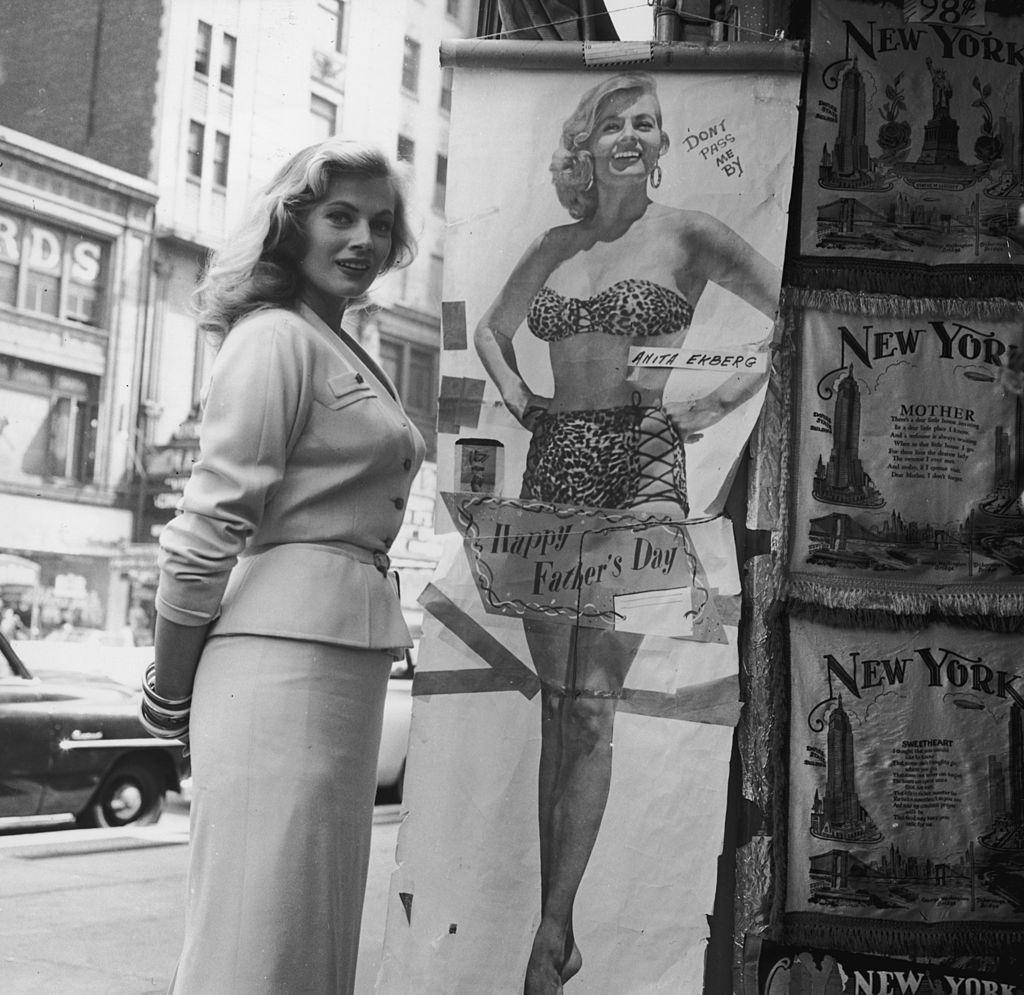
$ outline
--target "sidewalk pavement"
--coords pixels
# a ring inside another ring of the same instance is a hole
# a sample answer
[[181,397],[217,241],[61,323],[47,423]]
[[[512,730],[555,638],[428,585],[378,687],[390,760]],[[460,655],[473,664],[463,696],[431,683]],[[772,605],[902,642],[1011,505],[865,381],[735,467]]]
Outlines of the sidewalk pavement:
[[[168,811],[156,826],[120,829],[71,830],[0,836],[0,989],[6,995],[40,995],[44,993],[73,992],[77,995],[141,995],[166,991],[182,939],[188,832],[187,801],[169,795]],[[388,889],[400,816],[398,805],[376,807],[356,988],[360,995],[372,992],[381,957]]]

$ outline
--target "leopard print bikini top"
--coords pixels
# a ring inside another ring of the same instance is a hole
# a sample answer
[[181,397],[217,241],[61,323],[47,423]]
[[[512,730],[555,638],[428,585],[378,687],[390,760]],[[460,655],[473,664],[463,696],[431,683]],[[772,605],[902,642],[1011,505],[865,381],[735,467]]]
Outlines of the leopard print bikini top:
[[637,338],[669,334],[689,327],[694,309],[685,298],[663,286],[649,280],[629,278],[621,280],[589,298],[565,297],[545,286],[534,297],[527,314],[527,326],[537,338],[549,342],[564,340],[583,333],[599,333]]

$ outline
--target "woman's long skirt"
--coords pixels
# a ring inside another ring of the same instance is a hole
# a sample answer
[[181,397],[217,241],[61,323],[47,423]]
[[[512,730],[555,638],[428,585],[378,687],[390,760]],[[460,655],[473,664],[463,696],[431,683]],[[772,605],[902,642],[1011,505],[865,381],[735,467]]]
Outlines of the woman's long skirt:
[[370,842],[383,708],[392,658],[386,652],[276,638],[243,635],[214,637],[207,642],[195,679],[190,732],[194,784],[191,806],[191,854],[184,948],[169,990],[176,995],[241,995],[307,993],[331,995],[353,991]]

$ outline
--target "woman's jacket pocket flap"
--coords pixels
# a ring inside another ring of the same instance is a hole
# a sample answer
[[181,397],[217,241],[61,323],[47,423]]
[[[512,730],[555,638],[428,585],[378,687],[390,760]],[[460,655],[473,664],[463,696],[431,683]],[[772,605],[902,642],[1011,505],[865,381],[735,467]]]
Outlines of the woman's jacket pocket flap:
[[376,392],[361,373],[351,371],[333,375],[327,378],[327,391],[317,392],[317,399],[332,409],[339,409],[360,400],[377,397]]

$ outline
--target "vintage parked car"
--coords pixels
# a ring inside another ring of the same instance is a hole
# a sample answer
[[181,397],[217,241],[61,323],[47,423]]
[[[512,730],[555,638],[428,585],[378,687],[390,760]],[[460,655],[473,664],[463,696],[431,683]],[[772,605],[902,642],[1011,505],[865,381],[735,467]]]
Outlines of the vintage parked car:
[[[65,692],[70,687],[80,694],[99,687],[118,692],[121,699],[127,691],[131,699],[133,712],[145,669],[153,653],[152,647],[106,646],[94,641],[67,643],[45,639],[6,644],[12,656],[16,654],[21,671],[42,679],[42,687],[52,694],[55,684],[63,686]],[[411,720],[412,700],[411,692],[416,646],[394,665],[386,696],[377,777],[381,801],[401,801]],[[4,664],[0,661],[0,750],[8,740],[4,729],[10,693],[6,687]],[[0,824],[7,813],[3,798],[7,764],[0,754]],[[135,721],[133,735],[147,735]],[[152,740],[147,745],[149,749],[160,748],[160,741]]]
[[141,825],[155,823],[162,814],[166,792],[179,790],[189,764],[178,741],[162,741],[149,736],[137,718],[138,692],[114,681],[89,673],[53,672],[44,681],[30,671],[8,640],[0,635],[0,828],[18,823],[54,824],[73,817],[81,827]]

